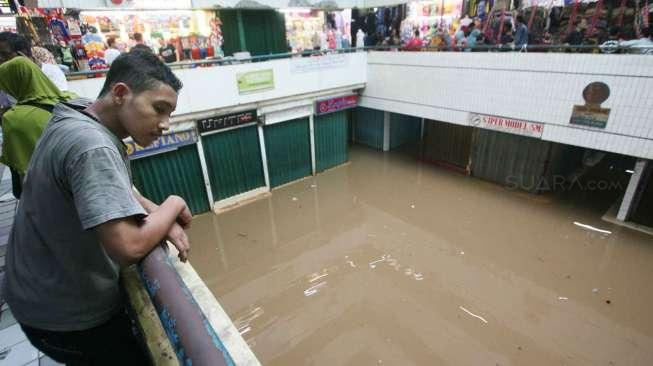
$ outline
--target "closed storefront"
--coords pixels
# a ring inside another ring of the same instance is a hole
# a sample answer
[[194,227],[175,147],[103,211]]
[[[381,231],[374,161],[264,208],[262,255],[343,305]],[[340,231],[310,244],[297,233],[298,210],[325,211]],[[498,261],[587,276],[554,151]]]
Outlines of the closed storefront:
[[164,136],[148,148],[141,148],[133,142],[128,142],[127,147],[131,162],[131,166],[134,184],[141,194],[158,204],[162,203],[169,195],[178,195],[184,199],[194,215],[210,210],[210,206],[207,196],[199,157],[196,145],[196,134],[192,131],[185,131],[172,133]]
[[348,160],[347,132],[348,128],[347,112],[343,111],[320,116],[316,116],[314,122],[315,144],[316,166],[317,173],[344,163]]
[[211,184],[214,201],[218,201],[265,186],[265,182],[262,163],[260,144],[256,123],[257,118],[255,109],[228,115],[216,116],[198,121],[198,130],[200,131],[209,178]]
[[270,183],[270,187],[276,187],[305,177],[311,175],[312,166],[311,159],[309,124],[309,118],[305,117],[264,126],[264,135],[267,157],[267,161]]
[[422,159],[427,162],[452,168],[459,171],[466,171],[469,161],[472,143],[473,128],[459,125],[429,120],[425,120]]
[[320,100],[315,103],[314,132],[316,171],[320,172],[335,166],[345,163],[348,159],[348,142],[350,138],[350,128],[349,117],[351,112],[350,109],[355,107],[358,103],[358,95],[354,94],[341,96]]
[[533,138],[482,129],[476,129],[475,143],[472,152],[472,175],[504,185],[511,186],[532,192],[537,192],[539,188],[538,184],[544,175],[551,143]]
[[382,111],[362,107],[358,107],[352,111],[354,125],[353,138],[354,142],[382,150],[384,145],[384,112]]
[[584,149],[562,144],[540,140],[540,139],[481,129],[474,129],[473,145],[471,155],[471,174],[506,186],[510,188],[517,188],[534,193],[559,189],[563,186],[561,182],[565,181],[568,186],[572,184],[574,179],[574,174],[582,174],[577,172],[582,160]]
[[395,113],[390,113],[390,126],[389,130],[390,136],[390,150],[395,149],[405,145],[414,144],[418,142],[420,138],[421,122],[421,118]]

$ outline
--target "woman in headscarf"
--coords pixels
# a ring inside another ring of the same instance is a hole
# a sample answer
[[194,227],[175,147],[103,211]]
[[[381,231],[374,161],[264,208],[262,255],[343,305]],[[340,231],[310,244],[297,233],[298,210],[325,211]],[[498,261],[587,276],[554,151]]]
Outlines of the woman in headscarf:
[[49,79],[33,61],[20,55],[0,65],[0,89],[16,99],[16,104],[2,115],[2,126],[3,138],[1,162],[10,167],[12,174],[12,183],[14,194],[19,199],[23,179],[36,144],[48,122],[54,105],[62,101],[66,101],[76,96],[72,93],[60,91]]
[[[59,90],[64,91],[68,91],[68,83],[65,75],[58,65],[52,53],[43,47],[37,46],[31,47],[31,58],[41,69],[46,76],[56,85]],[[30,55],[25,55],[29,57]]]

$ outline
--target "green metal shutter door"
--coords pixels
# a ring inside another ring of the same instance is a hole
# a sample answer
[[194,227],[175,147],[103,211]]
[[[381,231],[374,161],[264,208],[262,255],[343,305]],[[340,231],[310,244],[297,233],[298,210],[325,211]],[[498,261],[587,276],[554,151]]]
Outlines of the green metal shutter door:
[[311,159],[309,133],[309,125],[308,118],[301,118],[264,127],[268,167],[271,187],[275,187],[307,176],[311,174]]
[[134,183],[138,190],[146,197],[159,205],[170,195],[178,195],[185,199],[193,214],[197,214],[209,210],[200,162],[195,144],[181,147],[177,150],[149,157],[142,158],[131,161],[131,166]]
[[394,149],[403,145],[416,142],[420,140],[421,119],[417,117],[394,113],[390,113],[390,149]]
[[319,172],[338,165],[342,164],[348,160],[347,143],[347,132],[348,128],[347,117],[347,113],[343,111],[315,117],[314,126],[315,138],[316,170]]
[[377,110],[362,107],[358,107],[353,111],[355,124],[354,129],[354,135],[355,142],[379,149],[383,149],[383,143],[384,139],[383,135],[384,131],[384,112]]
[[221,28],[223,33],[223,43],[222,47],[223,51],[226,56],[231,56],[235,52],[241,51],[240,46],[240,42],[238,29],[237,14],[236,10],[220,10],[218,14],[219,17],[222,22]]
[[285,21],[283,14],[272,10],[242,10],[243,22],[245,26],[245,36],[247,49],[252,56],[256,56],[287,52]]
[[205,154],[214,200],[217,201],[264,186],[265,186],[257,127],[251,126],[213,134],[202,138]]
[[471,150],[473,128],[470,127],[441,122],[425,120],[424,143],[424,159],[427,161],[442,161],[459,167],[466,168],[468,163]]
[[504,185],[517,187],[533,193],[538,191],[545,172],[551,143],[533,138],[480,129],[476,129],[477,136],[472,153],[472,175]]

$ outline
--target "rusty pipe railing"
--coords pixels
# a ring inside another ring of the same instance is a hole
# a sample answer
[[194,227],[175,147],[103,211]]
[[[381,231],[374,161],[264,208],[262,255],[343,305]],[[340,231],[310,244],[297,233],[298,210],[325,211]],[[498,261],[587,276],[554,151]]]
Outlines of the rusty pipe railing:
[[234,365],[233,360],[198,305],[171,262],[163,246],[158,246],[143,259],[139,266],[140,275],[150,296],[181,365],[206,366],[223,365],[230,366]]

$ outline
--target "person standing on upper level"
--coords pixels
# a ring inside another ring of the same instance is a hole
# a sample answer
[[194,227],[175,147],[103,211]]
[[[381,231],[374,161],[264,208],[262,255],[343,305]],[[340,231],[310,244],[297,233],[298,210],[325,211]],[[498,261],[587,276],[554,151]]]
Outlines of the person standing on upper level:
[[137,32],[133,34],[133,39],[135,43],[130,49],[130,51],[135,50],[143,51],[152,52],[152,49],[144,43],[143,37],[144,36],[140,33]]
[[414,33],[414,37],[410,39],[408,43],[405,45],[404,50],[407,51],[420,51],[423,46],[423,42],[420,37],[420,31],[415,29]]
[[515,35],[514,44],[516,49],[520,49],[528,45],[529,31],[525,23],[522,15],[518,15],[516,19],[515,27]]
[[111,37],[107,39],[107,45],[108,47],[106,51],[105,49],[105,59],[108,65],[110,66],[115,59],[121,54],[121,51],[117,49],[116,40],[114,37]]

